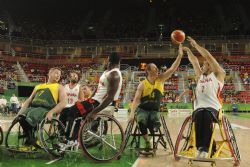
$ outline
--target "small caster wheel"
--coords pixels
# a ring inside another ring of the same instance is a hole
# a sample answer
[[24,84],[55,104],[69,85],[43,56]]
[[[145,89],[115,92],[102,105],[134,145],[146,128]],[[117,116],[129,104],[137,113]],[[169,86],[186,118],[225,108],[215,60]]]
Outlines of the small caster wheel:
[[211,165],[211,167],[216,167],[216,163],[214,162],[212,162]]
[[235,161],[234,166],[236,166],[234,167],[239,166],[240,162],[239,164],[239,161]]
[[190,160],[188,163],[189,166],[192,167],[193,166],[193,162]]
[[137,152],[135,153],[138,158],[140,155],[140,154],[141,153]]

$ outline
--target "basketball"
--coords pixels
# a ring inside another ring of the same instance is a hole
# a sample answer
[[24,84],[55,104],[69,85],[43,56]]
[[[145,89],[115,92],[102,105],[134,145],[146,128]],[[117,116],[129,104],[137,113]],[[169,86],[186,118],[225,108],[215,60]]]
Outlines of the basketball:
[[171,35],[172,42],[176,44],[181,44],[185,39],[185,33],[181,30],[176,30],[172,32]]

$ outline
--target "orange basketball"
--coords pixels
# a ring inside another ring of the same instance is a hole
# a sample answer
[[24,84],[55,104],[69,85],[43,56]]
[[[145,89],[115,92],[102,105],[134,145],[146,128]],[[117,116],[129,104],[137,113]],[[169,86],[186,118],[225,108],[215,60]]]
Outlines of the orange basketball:
[[171,38],[173,43],[177,44],[181,44],[185,39],[185,33],[181,30],[174,30],[171,34]]

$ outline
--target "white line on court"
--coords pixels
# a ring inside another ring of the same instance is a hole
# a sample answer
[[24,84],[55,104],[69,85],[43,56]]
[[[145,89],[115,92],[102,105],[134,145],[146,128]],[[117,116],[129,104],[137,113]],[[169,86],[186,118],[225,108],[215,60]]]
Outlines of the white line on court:
[[58,158],[53,160],[46,163],[48,165],[52,164],[53,163],[63,159],[64,158],[60,157]]
[[14,120],[0,120],[0,123],[10,123]]
[[235,129],[245,129],[249,130],[250,128],[243,126],[233,123],[231,123],[232,128]]
[[138,157],[132,166],[133,167],[137,167],[138,163],[139,163],[140,157]]

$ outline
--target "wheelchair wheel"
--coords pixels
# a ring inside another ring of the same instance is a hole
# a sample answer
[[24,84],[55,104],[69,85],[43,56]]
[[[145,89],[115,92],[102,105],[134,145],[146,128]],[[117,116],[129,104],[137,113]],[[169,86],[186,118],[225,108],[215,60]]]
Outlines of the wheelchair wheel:
[[179,132],[176,142],[174,152],[174,157],[177,162],[180,158],[176,155],[182,151],[187,150],[188,148],[188,143],[190,139],[192,123],[192,117],[190,116],[188,117],[187,117],[182,125],[182,126]]
[[[99,142],[99,141],[94,139],[96,138],[92,135],[87,133],[83,135],[86,135],[83,138],[84,142],[86,147],[92,147],[98,144]],[[96,119],[98,120],[93,120],[95,121],[91,122],[90,128],[91,126],[91,131],[97,134],[101,134],[100,133],[101,128],[99,128],[100,124],[99,123],[100,119]],[[102,131],[103,135],[106,135],[107,133],[108,128],[108,124],[107,121],[104,121],[103,123],[103,127]]]
[[127,145],[132,132],[134,124],[135,121],[131,122],[129,122],[126,128],[125,133],[125,149]]
[[3,131],[0,125],[0,146],[3,142]]
[[238,148],[235,136],[233,130],[229,121],[224,115],[223,117],[223,121],[222,119],[224,131],[226,136],[226,138],[228,142],[229,147],[233,157],[234,157],[235,166],[238,166],[240,162],[241,156],[240,158],[240,153]]
[[168,129],[167,126],[166,122],[163,116],[161,114],[160,118],[163,126],[164,133],[170,148],[172,152],[174,152],[174,148],[172,140]]
[[[19,118],[17,118],[17,119],[13,121],[11,125],[7,131],[5,139],[5,145],[7,150],[13,153],[31,153],[36,152],[37,147],[36,149],[31,143],[31,141],[28,141],[28,137],[24,132],[19,122]],[[33,138],[36,139],[35,134],[32,134]]]
[[56,157],[60,157],[64,154],[60,151],[60,143],[64,143],[62,142],[65,141],[65,128],[63,124],[58,120],[57,119],[53,119],[50,121],[48,121],[44,119],[40,124],[39,127],[39,135],[41,143],[45,151],[52,155]]
[[[125,142],[125,136],[122,128],[118,121],[113,117],[108,115],[102,114],[98,114],[96,120],[100,120],[98,122],[98,130],[93,132],[92,128],[92,124],[85,121],[82,124],[79,131],[79,142],[84,154],[89,158],[96,161],[103,162],[107,162],[118,158],[121,154],[124,148]],[[86,137],[87,135],[89,139],[89,136],[93,137],[92,140],[96,140],[97,141],[96,145],[95,145],[91,147],[87,147],[86,141]],[[106,134],[104,133],[105,127],[105,122],[107,123],[107,127]]]

